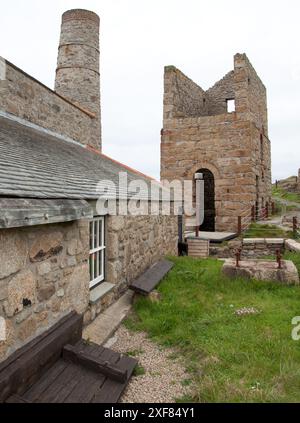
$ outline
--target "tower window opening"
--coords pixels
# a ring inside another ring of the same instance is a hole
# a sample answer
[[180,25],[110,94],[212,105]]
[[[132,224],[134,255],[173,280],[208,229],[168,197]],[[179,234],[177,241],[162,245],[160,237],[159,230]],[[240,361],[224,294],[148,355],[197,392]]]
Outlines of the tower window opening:
[[235,112],[236,110],[235,103],[235,99],[228,99],[227,101],[226,99],[227,107],[227,112],[230,113]]

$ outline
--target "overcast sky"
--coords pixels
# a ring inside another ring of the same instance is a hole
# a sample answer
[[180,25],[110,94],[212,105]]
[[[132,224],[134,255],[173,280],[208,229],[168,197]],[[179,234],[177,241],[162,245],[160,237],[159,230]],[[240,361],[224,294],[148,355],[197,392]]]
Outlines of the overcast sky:
[[269,130],[272,143],[273,179],[294,175],[300,167],[300,58],[299,51],[300,29],[300,0],[206,0],[58,0],[47,1],[39,0],[0,0],[0,55],[7,59],[53,89],[61,19],[61,14],[69,8],[83,8],[95,11],[101,18],[101,75],[103,139],[103,152],[147,174],[159,178],[160,156],[160,131],[162,127],[163,85],[163,69],[165,65],[175,65],[206,90],[233,68],[233,54],[246,52],[268,90],[269,108]]

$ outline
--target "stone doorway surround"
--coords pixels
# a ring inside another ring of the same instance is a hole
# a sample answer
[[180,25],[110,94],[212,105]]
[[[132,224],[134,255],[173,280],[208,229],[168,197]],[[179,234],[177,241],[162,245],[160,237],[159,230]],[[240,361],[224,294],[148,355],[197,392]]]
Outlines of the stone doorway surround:
[[207,232],[215,232],[215,219],[216,215],[215,196],[215,178],[213,172],[206,168],[202,168],[195,173],[203,174],[204,186],[204,221],[200,228],[200,231]]

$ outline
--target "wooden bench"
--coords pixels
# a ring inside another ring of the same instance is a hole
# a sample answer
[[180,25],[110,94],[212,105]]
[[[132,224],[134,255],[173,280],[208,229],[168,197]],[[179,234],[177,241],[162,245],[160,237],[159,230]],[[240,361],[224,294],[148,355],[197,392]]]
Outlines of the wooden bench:
[[150,294],[173,267],[174,265],[173,263],[167,260],[161,260],[150,268],[129,286],[130,289],[142,295],[146,295]]
[[120,398],[131,377],[137,362],[136,360],[95,344],[85,342],[81,339],[82,333],[82,317],[73,312],[63,319],[59,323],[24,347],[17,351],[4,362],[0,364],[0,402],[13,403],[116,403]]

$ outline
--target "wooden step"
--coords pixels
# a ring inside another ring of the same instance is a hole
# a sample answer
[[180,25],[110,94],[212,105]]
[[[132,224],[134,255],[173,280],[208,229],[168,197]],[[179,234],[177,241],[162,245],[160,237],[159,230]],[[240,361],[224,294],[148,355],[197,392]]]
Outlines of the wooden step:
[[81,339],[82,325],[82,317],[72,312],[47,332],[18,351],[0,366],[0,402],[15,403],[114,403],[118,402],[132,375],[137,362],[134,358],[128,357],[99,345],[90,343]]

